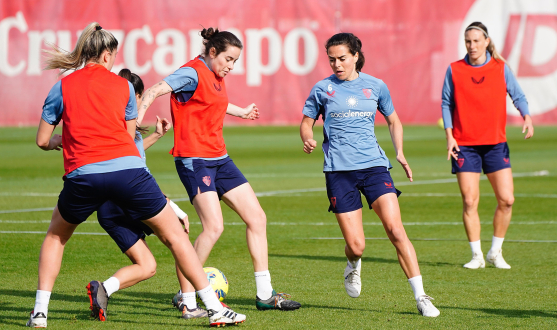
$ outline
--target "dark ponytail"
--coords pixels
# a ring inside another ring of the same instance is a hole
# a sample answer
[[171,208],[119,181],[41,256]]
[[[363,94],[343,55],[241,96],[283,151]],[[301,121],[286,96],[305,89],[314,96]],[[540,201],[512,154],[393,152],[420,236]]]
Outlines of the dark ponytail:
[[343,45],[347,46],[348,49],[351,54],[354,55],[358,54],[358,59],[356,63],[356,71],[360,73],[365,63],[365,58],[363,53],[361,49],[362,47],[362,43],[360,39],[351,33],[338,33],[329,38],[326,43],[326,50],[328,51],[330,47],[334,46]]
[[206,58],[209,55],[211,48],[215,48],[216,54],[217,55],[227,50],[228,46],[233,46],[243,50],[243,46],[241,42],[233,33],[226,31],[219,31],[218,28],[214,29],[211,27],[207,29],[204,28],[200,33],[203,38],[203,44],[205,47],[203,54]]
[[[118,73],[119,76],[124,78],[128,80],[132,85],[134,87],[135,93],[141,97],[144,91],[144,85],[142,80],[137,74],[133,73],[129,70],[129,69],[125,68]],[[145,134],[149,132],[149,131],[148,127],[144,126],[139,126],[135,129],[141,134]]]

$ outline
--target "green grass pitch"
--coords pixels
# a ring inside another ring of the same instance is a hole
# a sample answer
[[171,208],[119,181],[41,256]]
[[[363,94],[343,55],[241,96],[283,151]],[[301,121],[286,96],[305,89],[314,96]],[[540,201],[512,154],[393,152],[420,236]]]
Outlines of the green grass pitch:
[[[435,319],[424,318],[418,314],[410,287],[398,263],[395,252],[375,213],[364,209],[364,225],[367,241],[362,268],[362,295],[357,299],[349,298],[343,287],[344,245],[341,234],[333,214],[328,213],[321,152],[310,155],[303,154],[297,127],[226,127],[224,132],[229,154],[251,183],[268,217],[269,262],[273,285],[277,290],[289,293],[304,306],[295,312],[257,311],[254,304],[255,286],[251,262],[245,241],[245,226],[237,215],[224,205],[225,230],[206,264],[222,270],[230,281],[230,290],[225,302],[237,311],[247,315],[247,321],[238,328],[332,329],[392,328],[399,329],[557,328],[557,156],[555,127],[537,127],[533,140],[524,141],[519,127],[507,127],[513,169],[516,196],[513,219],[504,244],[504,256],[513,269],[501,270],[489,266],[481,270],[467,270],[461,266],[471,258],[461,218],[461,199],[446,157],[444,131],[434,126],[405,127],[405,155],[413,170],[415,182],[410,184],[395,159],[387,128],[383,126],[376,129],[379,141],[393,163],[392,175],[398,188],[403,191],[400,200],[403,222],[417,252],[426,292],[433,297],[442,315]],[[54,151],[45,152],[34,146],[36,128],[1,128],[0,133],[0,320],[0,328],[22,328],[33,306],[36,287],[38,254],[52,212],[20,210],[52,208],[62,187],[62,153]],[[207,327],[207,320],[183,320],[170,303],[178,288],[170,252],[153,236],[146,239],[158,262],[157,274],[151,279],[114,294],[109,303],[107,323],[90,320],[85,286],[91,280],[104,280],[129,262],[107,235],[74,235],[67,245],[61,272],[56,283],[49,308],[49,327],[55,329],[144,329],[190,327]],[[147,151],[147,163],[162,189],[190,215],[192,238],[202,230],[199,221],[177,176],[169,150],[172,144],[172,132]],[[482,180],[479,212],[482,222],[483,252],[488,253],[492,234],[491,222],[496,202],[488,182]],[[94,216],[78,227],[77,232],[103,233]],[[322,141],[321,127],[315,127],[316,140]]]

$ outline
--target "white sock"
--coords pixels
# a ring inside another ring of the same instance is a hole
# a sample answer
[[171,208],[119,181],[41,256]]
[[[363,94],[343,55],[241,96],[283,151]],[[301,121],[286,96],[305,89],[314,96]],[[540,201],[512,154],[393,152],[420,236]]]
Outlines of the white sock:
[[187,215],[184,211],[179,208],[172,200],[169,200],[169,203],[171,207],[179,219],[184,219]]
[[493,236],[492,241],[491,251],[498,252],[501,248],[502,250],[502,246],[504,239],[505,238],[501,238]]
[[273,290],[271,283],[271,278],[270,273],[267,269],[266,271],[256,272],[254,273],[255,277],[256,284],[257,290],[257,297],[262,300],[266,300],[270,298],[271,298]]
[[348,260],[348,262],[347,262],[349,266],[353,269],[355,269],[359,267],[361,263],[361,258],[356,261],[352,261]]
[[476,254],[483,256],[483,253],[481,249],[481,240],[480,240],[473,242],[469,242],[472,252],[473,255]]
[[209,286],[201,290],[197,291],[198,294],[200,298],[208,310],[210,309],[215,311],[218,312],[224,308],[220,301],[218,299],[213,289],[210,284]]
[[120,286],[120,281],[115,277],[111,277],[102,283],[105,289],[108,296],[110,297],[111,294],[119,290]]
[[34,313],[42,312],[46,317],[48,313],[48,306],[51,294],[49,291],[37,290],[36,295],[36,300],[34,309]]
[[189,310],[197,308],[197,305],[196,296],[195,292],[185,292],[181,293],[182,301],[183,305],[184,303]]
[[423,288],[422,276],[420,276],[422,275],[416,276],[409,279],[408,280],[412,288],[415,298],[416,301],[418,301],[419,297],[425,295],[425,292]]

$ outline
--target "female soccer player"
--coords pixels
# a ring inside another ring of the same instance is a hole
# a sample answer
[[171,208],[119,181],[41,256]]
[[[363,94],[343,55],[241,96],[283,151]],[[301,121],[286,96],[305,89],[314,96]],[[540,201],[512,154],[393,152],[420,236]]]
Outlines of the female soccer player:
[[472,252],[472,260],[463,267],[471,269],[485,268],[485,263],[480,241],[480,221],[477,209],[480,197],[479,186],[480,174],[482,169],[488,178],[496,196],[497,204],[493,222],[494,230],[491,248],[487,255],[487,260],[497,268],[508,269],[512,268],[504,260],[502,254],[502,244],[511,219],[513,201],[513,180],[505,129],[506,121],[506,96],[508,92],[524,120],[523,133],[527,132],[525,138],[533,137],[534,131],[526,99],[512,72],[503,59],[497,52],[488,34],[486,26],[479,22],[474,22],[465,29],[465,41],[467,52],[465,58],[453,63],[448,67],[444,82],[442,97],[442,112],[447,141],[448,159],[452,160],[452,174],[456,173],[463,201],[463,221]]
[[344,275],[346,292],[353,298],[359,297],[361,290],[361,259],[365,246],[365,239],[362,220],[362,205],[360,192],[364,194],[369,205],[380,218],[389,238],[395,247],[400,264],[413,290],[418,310],[423,316],[437,317],[440,313],[431,302],[431,298],[425,294],[415,251],[403,228],[397,196],[401,193],[395,187],[388,170],[392,167],[384,152],[378,144],[374,131],[374,121],[378,109],[387,121],[397,160],[402,166],[411,182],[412,172],[403,154],[403,131],[401,123],[394,109],[387,86],[383,81],[361,72],[365,62],[361,40],[351,33],[340,33],[331,37],[326,44],[326,49],[333,74],[317,83],[313,88],[304,106],[300,132],[304,146],[303,151],[310,154],[318,144],[313,138],[313,126],[318,117],[322,115],[324,122],[324,135],[323,150],[325,157],[324,169],[326,181],[327,193],[330,203],[329,210],[335,214],[346,243],[345,252],[348,260]]
[[[132,261],[132,265],[121,268],[111,277],[101,284],[97,281],[91,281],[87,287],[93,316],[101,321],[106,321],[108,299],[114,292],[134,285],[153,276],[156,271],[156,262],[144,239],[146,235],[150,235],[154,232],[146,225],[140,222],[134,221],[117,205],[110,201],[106,201],[97,211],[98,222],[116,243],[124,254]],[[142,135],[148,129],[140,126],[136,129],[134,141],[143,160],[145,163],[145,151],[160,139],[172,127],[166,118],[161,119],[157,117],[156,130],[143,140]],[[122,69],[118,75],[131,82],[135,91],[136,102],[140,100],[144,90],[144,85],[140,77],[127,69]],[[189,227],[187,215],[173,202],[169,200],[170,205],[180,221],[185,225],[186,233],[188,233]],[[186,315],[207,317],[207,311],[197,307]],[[91,289],[97,287],[96,294]]]
[[[115,60],[118,42],[113,35],[94,22],[85,28],[78,40],[75,48],[70,54],[55,47],[47,60],[47,69],[77,70],[54,85],[45,102],[36,140],[37,145],[44,150],[59,150],[63,145],[64,167],[64,185],[53,213],[51,222],[41,249],[39,260],[39,277],[36,303],[27,325],[31,327],[46,327],[50,295],[60,268],[65,245],[78,225],[84,221],[106,201],[112,201],[126,212],[135,221],[142,221],[150,227],[164,244],[170,249],[181,270],[199,291],[200,296],[209,309],[210,325],[234,324],[245,321],[245,315],[237,314],[222,305],[215,296],[192,246],[155,181],[147,171],[133,140],[136,128],[137,108],[133,86],[125,79],[110,72]],[[63,135],[51,135],[60,120],[64,120]],[[92,287],[94,296],[98,288]]]
[[[229,103],[224,78],[234,67],[243,47],[239,39],[230,32],[209,28],[201,31],[205,48],[203,54],[190,61],[169,76],[146,91],[140,104],[139,123],[147,109],[157,97],[171,92],[171,110],[174,127],[174,147],[171,152],[175,158],[175,164],[179,175],[202,223],[203,230],[196,240],[194,246],[201,262],[205,262],[223,230],[223,218],[219,199],[221,199],[240,216],[247,226],[246,232],[247,242],[254,266],[257,291],[256,304],[258,309],[294,310],[300,307],[299,303],[287,299],[286,295],[276,293],[273,289],[268,268],[268,259],[266,229],[266,216],[259,203],[252,188],[227,153],[222,131],[225,114],[253,120],[259,118],[259,111],[254,104],[242,108]],[[181,289],[183,301],[188,309],[195,308],[195,297],[193,288],[185,282]]]

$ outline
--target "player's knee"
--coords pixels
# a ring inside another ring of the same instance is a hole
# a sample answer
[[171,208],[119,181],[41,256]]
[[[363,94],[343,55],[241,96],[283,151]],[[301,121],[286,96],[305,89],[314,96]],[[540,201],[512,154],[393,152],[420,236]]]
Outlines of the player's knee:
[[144,268],[146,278],[150,278],[154,276],[156,274],[156,270],[157,266],[155,259],[153,257],[153,260],[148,263]]
[[401,226],[393,226],[386,231],[388,231],[388,235],[391,240],[393,243],[402,242],[406,240],[406,234],[404,228]]
[[479,199],[478,198],[470,197],[465,197],[463,200],[463,205],[466,211],[467,210],[473,210],[477,209],[479,201]]
[[213,242],[215,242],[219,239],[222,234],[224,230],[224,226],[223,223],[218,223],[220,224],[216,224],[212,225],[206,229],[204,229],[204,232],[210,237]]
[[511,208],[514,203],[514,196],[512,195],[505,198],[500,199],[498,200],[498,204],[500,208]]
[[365,239],[361,239],[359,238],[351,241],[348,245],[349,248],[354,256],[359,258],[363,255],[365,248]]

